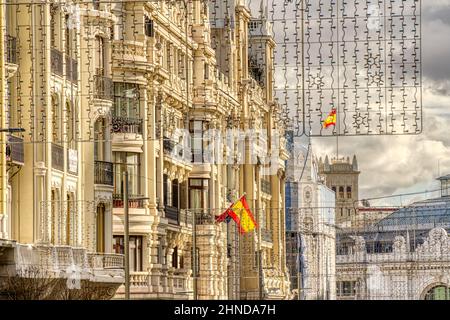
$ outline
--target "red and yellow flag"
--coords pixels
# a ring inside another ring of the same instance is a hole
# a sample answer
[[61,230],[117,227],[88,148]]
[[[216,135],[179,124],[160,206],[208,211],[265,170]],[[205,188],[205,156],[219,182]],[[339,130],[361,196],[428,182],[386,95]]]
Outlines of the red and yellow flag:
[[236,202],[215,220],[218,222],[221,222],[225,220],[227,216],[231,217],[238,225],[241,233],[247,233],[252,231],[258,227],[246,201],[245,194]]
[[323,127],[326,128],[327,128],[332,125],[335,126],[336,124],[337,117],[336,113],[336,109],[332,109],[332,110],[325,120],[324,123]]

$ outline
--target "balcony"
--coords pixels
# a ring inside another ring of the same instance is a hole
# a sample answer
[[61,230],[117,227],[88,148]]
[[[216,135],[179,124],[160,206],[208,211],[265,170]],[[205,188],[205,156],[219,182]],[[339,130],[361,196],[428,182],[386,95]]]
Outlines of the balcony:
[[184,154],[183,149],[184,148],[179,148],[178,152],[177,149],[178,143],[172,139],[168,138],[169,137],[164,137],[163,140],[163,150],[166,155],[173,155],[175,151],[178,157],[183,157]]
[[261,235],[262,241],[268,242],[272,242],[273,241],[272,236],[272,232],[270,230],[262,228],[261,231]]
[[196,225],[211,225],[215,224],[215,219],[216,219],[215,215],[209,212],[203,212],[199,211],[201,212],[195,212]]
[[17,64],[17,40],[16,38],[6,34],[5,38],[6,58],[6,62],[8,63]]
[[261,190],[262,192],[267,194],[271,194],[271,184],[269,180],[262,179],[261,182]]
[[7,138],[6,153],[6,157],[7,161],[13,164],[22,166],[23,164],[24,166],[24,147],[23,138],[18,137],[10,135]]
[[112,132],[115,133],[127,133],[142,134],[143,122],[143,120],[134,118],[118,117],[114,116],[112,119]]
[[192,226],[192,212],[188,210],[182,209],[180,209],[179,212],[179,217],[178,222],[179,224],[183,224],[187,226]]
[[93,269],[123,269],[124,267],[124,256],[120,254],[100,253],[88,253],[88,260],[89,266]]
[[52,167],[52,168],[60,171],[64,171],[64,147],[56,144],[51,143],[51,147]]
[[[140,195],[129,195],[128,198],[128,202],[129,208],[141,208],[139,209],[145,208],[145,203],[144,196]],[[124,208],[124,204],[123,195],[121,194],[113,194],[113,207],[116,208]]]
[[114,175],[113,164],[109,162],[101,161],[95,161],[94,182],[95,184],[99,184],[113,186],[114,184]]
[[[11,293],[18,300],[66,300],[70,293],[71,299],[110,299],[124,281],[124,255],[97,253],[88,253],[86,248],[42,244],[36,245],[20,244],[13,241],[7,242],[0,240],[0,251],[5,254],[0,256],[0,274],[9,275],[2,278],[2,294]],[[79,290],[72,290],[63,285],[69,280],[79,282]],[[97,290],[92,290],[93,286]]]
[[51,48],[51,72],[62,77],[63,75],[63,53],[58,50],[54,48]]
[[179,224],[179,209],[175,207],[167,206],[165,206],[165,216],[169,221],[169,223],[171,223],[175,222],[175,224]]
[[75,83],[78,81],[78,64],[77,60],[70,57],[66,55],[65,57],[66,61],[66,78],[72,82]]
[[146,49],[144,43],[139,41],[121,40],[114,40],[112,43],[112,65],[113,69],[132,70],[136,73],[136,75],[144,73],[148,70],[147,54]]
[[108,100],[112,101],[113,99],[113,82],[111,78],[105,76],[100,73],[96,73],[98,74],[94,76],[94,82],[95,88],[94,93],[94,97],[98,99]]

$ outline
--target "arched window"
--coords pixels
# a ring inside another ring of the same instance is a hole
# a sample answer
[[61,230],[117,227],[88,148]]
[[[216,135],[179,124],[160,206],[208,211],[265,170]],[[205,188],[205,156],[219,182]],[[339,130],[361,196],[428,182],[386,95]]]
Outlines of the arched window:
[[67,15],[65,15],[65,54],[70,57],[72,56],[72,43],[71,26],[70,17],[67,13]]
[[51,98],[52,116],[52,139],[54,143],[61,143],[61,135],[60,114],[60,109],[58,99],[54,94]]
[[105,58],[105,47],[104,40],[101,36],[97,36],[95,37],[96,45],[96,59],[97,75],[104,76],[106,75],[105,64],[106,63]]
[[67,122],[66,126],[67,134],[67,141],[69,145],[70,148],[73,149],[75,148],[75,134],[74,130],[75,126],[74,122],[75,118],[75,113],[73,108],[73,104],[69,101],[66,101],[66,116]]
[[352,190],[351,186],[347,186],[346,190],[347,196],[348,199],[352,198]]
[[339,188],[339,198],[343,199],[344,197],[344,188],[345,187],[341,186]]
[[442,285],[440,285],[434,287],[427,292],[424,298],[426,300],[450,300],[450,287]]

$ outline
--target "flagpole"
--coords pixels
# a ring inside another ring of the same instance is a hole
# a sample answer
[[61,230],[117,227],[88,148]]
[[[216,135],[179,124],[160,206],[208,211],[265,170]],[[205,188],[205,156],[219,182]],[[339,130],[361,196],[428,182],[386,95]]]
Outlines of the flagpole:
[[339,140],[339,135],[336,135],[336,148],[337,155],[336,157],[338,161],[339,158],[339,143],[338,138]]

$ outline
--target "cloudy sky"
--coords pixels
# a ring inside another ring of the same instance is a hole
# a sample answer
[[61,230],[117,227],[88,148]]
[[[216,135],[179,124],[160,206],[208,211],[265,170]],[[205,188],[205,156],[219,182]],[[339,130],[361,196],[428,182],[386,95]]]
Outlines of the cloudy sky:
[[[401,136],[343,137],[339,139],[339,153],[351,156],[355,153],[358,158],[361,172],[360,181],[360,198],[369,198],[437,189],[439,185],[435,179],[438,174],[438,162],[441,175],[450,173],[450,44],[450,0],[423,0],[422,24],[423,80],[423,133],[416,136]],[[336,143],[328,138],[315,138],[313,142],[314,152],[319,155],[336,155]],[[404,204],[421,196],[404,196],[386,200],[385,204]],[[437,194],[428,193],[422,196],[431,197]]]

